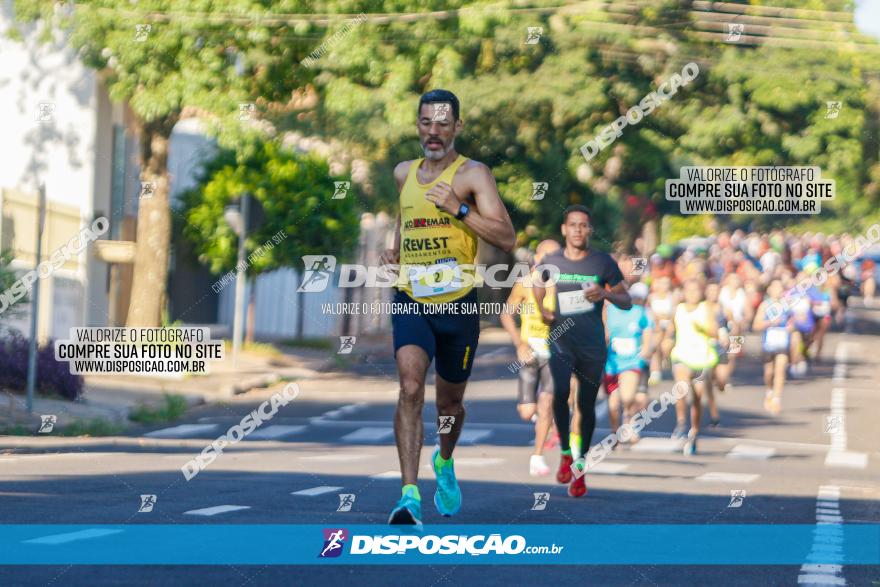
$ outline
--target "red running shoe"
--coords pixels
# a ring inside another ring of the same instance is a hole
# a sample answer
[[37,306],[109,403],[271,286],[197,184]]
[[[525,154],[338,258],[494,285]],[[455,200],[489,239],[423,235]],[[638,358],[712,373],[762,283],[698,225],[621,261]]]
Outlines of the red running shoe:
[[585,482],[585,475],[581,475],[581,476],[573,480],[570,484],[568,488],[568,494],[572,497],[576,498],[584,496],[587,492],[587,488]]
[[559,468],[556,477],[557,481],[562,484],[568,484],[572,479],[573,475],[571,469],[573,462],[572,456],[563,454],[561,456]]

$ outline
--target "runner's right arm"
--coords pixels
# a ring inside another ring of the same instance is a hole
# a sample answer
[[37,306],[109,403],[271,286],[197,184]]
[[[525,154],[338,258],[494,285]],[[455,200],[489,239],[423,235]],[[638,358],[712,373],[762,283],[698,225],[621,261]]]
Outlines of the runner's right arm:
[[544,282],[545,277],[542,274],[538,279],[534,279],[532,283],[532,289],[535,299],[537,308],[539,309],[543,321],[548,325],[552,325],[552,323],[555,318],[555,313],[549,310],[544,307],[544,299],[546,295],[551,295],[555,296],[555,286],[546,286]]
[[521,336],[514,317],[516,313],[515,308],[525,301],[524,289],[521,283],[517,282],[512,289],[511,293],[507,301],[506,306],[500,315],[500,319],[502,326],[508,334],[516,349],[518,360],[524,363],[529,363],[532,359],[533,353],[527,341],[523,340]]
[[756,312],[753,324],[753,330],[758,331],[763,331],[767,326],[767,321],[765,321],[765,308],[766,302],[762,302],[758,308],[757,312]]
[[[394,231],[394,239],[392,248],[385,250],[380,257],[380,265],[399,265],[400,239],[400,235],[401,217],[399,212],[398,214]],[[394,175],[398,190],[401,190],[408,174],[411,161],[405,161],[398,164],[394,170]]]
[[500,315],[501,325],[510,337],[513,344],[517,348],[525,342],[521,339],[519,330],[514,317],[516,313],[513,309],[525,299],[522,293],[522,285],[519,282],[515,283],[507,300],[506,305],[503,309]]

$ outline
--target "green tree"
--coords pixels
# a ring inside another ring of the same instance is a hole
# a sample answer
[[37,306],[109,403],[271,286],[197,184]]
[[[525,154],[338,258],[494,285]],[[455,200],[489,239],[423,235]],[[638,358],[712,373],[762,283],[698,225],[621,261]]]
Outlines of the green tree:
[[134,114],[138,133],[142,181],[155,184],[153,197],[140,200],[137,227],[137,242],[131,298],[127,320],[128,326],[158,326],[164,304],[172,225],[169,205],[168,150],[172,129],[183,116],[203,117],[223,144],[232,144],[249,129],[239,121],[240,104],[254,104],[256,113],[265,108],[268,99],[289,93],[298,83],[289,66],[312,51],[313,40],[292,37],[286,21],[273,18],[272,9],[290,13],[305,8],[307,3],[295,0],[271,3],[254,0],[207,0],[195,3],[185,0],[143,0],[133,3],[110,0],[82,0],[62,5],[52,0],[15,0],[16,17],[24,23],[41,21],[44,40],[51,41],[59,30],[85,64],[101,72],[112,100],[126,103]]
[[[286,267],[300,267],[302,255],[331,254],[342,260],[356,247],[359,231],[359,215],[353,203],[358,195],[350,190],[344,198],[333,199],[336,181],[346,181],[347,178],[331,177],[327,163],[313,155],[298,155],[281,147],[277,142],[259,142],[247,150],[247,157],[228,149],[221,150],[216,157],[205,165],[199,187],[183,193],[182,217],[185,221],[183,232],[201,261],[215,274],[220,275],[236,269],[238,238],[224,219],[224,209],[243,194],[251,194],[262,209],[262,222],[248,233],[246,240],[246,276],[251,279],[260,274]],[[251,298],[248,315],[253,315],[253,298]],[[248,332],[252,340],[252,325],[251,320]]]

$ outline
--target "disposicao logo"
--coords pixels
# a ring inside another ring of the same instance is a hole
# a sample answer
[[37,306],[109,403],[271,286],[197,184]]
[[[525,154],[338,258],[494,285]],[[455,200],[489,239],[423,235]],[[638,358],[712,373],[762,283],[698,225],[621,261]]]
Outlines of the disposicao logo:
[[323,547],[318,558],[331,558],[338,557],[342,554],[345,541],[348,537],[348,532],[344,529],[323,529],[324,538]]

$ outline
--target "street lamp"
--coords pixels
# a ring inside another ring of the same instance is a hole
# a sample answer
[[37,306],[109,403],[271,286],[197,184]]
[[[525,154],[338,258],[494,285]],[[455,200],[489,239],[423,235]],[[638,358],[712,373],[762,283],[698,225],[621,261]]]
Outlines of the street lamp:
[[236,281],[234,305],[233,340],[233,369],[237,368],[238,358],[242,337],[243,304],[245,283],[245,247],[248,217],[249,196],[246,192],[239,198],[239,204],[232,204],[225,207],[224,214],[224,219],[238,237],[238,251],[236,269]]

